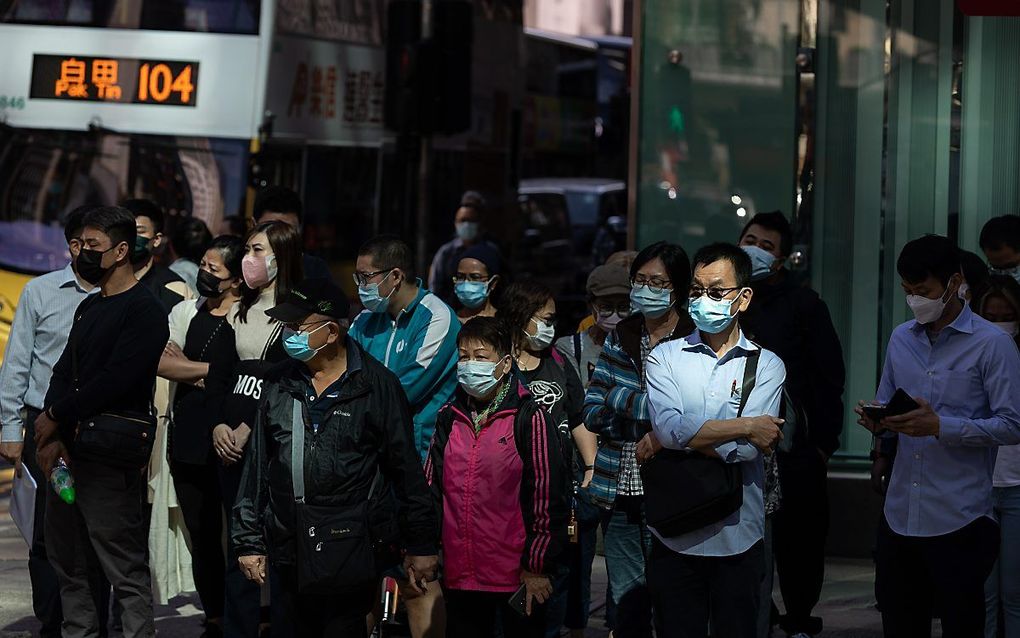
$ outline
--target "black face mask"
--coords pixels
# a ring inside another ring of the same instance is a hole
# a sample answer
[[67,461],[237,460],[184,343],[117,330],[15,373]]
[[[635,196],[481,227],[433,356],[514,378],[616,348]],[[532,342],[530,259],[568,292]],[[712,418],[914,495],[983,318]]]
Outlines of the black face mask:
[[229,279],[220,279],[210,272],[205,270],[200,270],[197,277],[197,283],[196,287],[199,295],[205,298],[214,299],[220,297],[225,291],[220,290],[221,283],[225,281],[229,281]]
[[136,265],[144,262],[148,260],[152,254],[149,243],[150,239],[136,234],[136,240],[130,258],[131,263]]
[[82,248],[76,261],[76,266],[78,274],[84,281],[92,285],[97,285],[112,268],[101,266],[103,255],[113,249],[113,247],[104,251]]

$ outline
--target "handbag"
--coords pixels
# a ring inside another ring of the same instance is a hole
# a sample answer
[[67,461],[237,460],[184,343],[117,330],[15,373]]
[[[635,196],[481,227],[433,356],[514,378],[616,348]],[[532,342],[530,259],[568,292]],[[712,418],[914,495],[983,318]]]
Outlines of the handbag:
[[297,526],[296,545],[297,576],[299,593],[329,593],[340,594],[366,590],[375,586],[377,575],[369,516],[369,506],[381,475],[377,469],[367,500],[351,507],[323,506],[311,505],[305,502],[304,467],[304,447],[305,429],[302,402],[295,398],[293,409],[291,451],[291,471],[294,494]]
[[[153,408],[148,414],[132,411],[106,412],[92,416],[80,422],[76,428],[73,446],[73,458],[99,463],[124,470],[138,471],[148,465],[156,435],[157,421]],[[79,391],[77,340],[76,334],[71,344],[72,368],[75,392]]]
[[[647,523],[663,536],[676,537],[703,528],[723,520],[741,508],[743,500],[743,477],[740,463],[731,463],[693,451],[663,450],[643,464],[640,470],[644,487]],[[737,417],[741,417],[755,383],[760,350],[747,355]]]

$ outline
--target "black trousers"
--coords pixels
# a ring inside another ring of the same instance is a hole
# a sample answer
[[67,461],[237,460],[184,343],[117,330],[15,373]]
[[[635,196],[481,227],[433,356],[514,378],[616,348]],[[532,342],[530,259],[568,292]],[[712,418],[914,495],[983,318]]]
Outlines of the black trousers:
[[777,454],[782,490],[782,503],[773,520],[775,562],[780,588],[786,611],[782,626],[785,631],[792,634],[803,632],[813,635],[821,631],[821,619],[812,619],[812,613],[819,600],[824,579],[825,545],[829,527],[829,506],[826,465],[816,450],[812,449]]
[[[531,616],[526,617],[522,616],[507,604],[514,593],[485,592],[445,589],[444,594],[446,605],[447,627],[446,638],[489,638],[498,635],[504,638],[541,638],[545,635],[547,604],[538,605],[533,603]],[[496,634],[497,625],[502,630]]]
[[140,498],[143,477],[140,470],[119,470],[103,464],[76,460],[72,457],[71,471],[76,483],[76,503],[66,505],[51,489],[47,489],[46,538],[48,555],[60,581],[64,638],[74,638],[99,635],[103,616],[97,604],[102,595],[96,582],[96,574],[105,574],[122,609],[120,616],[125,636],[144,637],[155,635],[151,587],[151,577],[147,562],[147,531]]
[[892,532],[884,516],[880,523],[877,552],[876,596],[882,612],[884,635],[888,638],[931,638],[933,611],[937,610],[941,620],[943,638],[971,638],[984,636],[985,616],[984,585],[997,558],[999,545],[999,526],[991,519],[983,517],[952,533],[931,537],[908,537]]
[[682,555],[668,548],[658,538],[654,538],[647,570],[647,578],[654,611],[657,638],[707,638],[711,621],[714,638],[747,638],[757,636],[758,609],[765,564],[763,542],[759,542],[742,554],[723,557],[706,557]]
[[201,465],[171,461],[171,468],[175,489],[191,542],[190,549],[192,554],[193,576],[206,618],[222,618],[224,613],[225,583],[225,560],[222,543],[223,527],[223,504],[220,493],[219,472],[213,463]]
[[42,638],[59,637],[63,618],[60,597],[60,586],[56,574],[48,559],[45,540],[45,514],[47,494],[50,490],[47,478],[38,464],[36,446],[34,440],[35,431],[34,422],[40,411],[29,408],[26,415],[26,428],[22,458],[24,471],[29,472],[38,485],[35,498],[34,533],[29,553],[29,572],[32,585],[33,609],[36,617],[41,623],[40,635]]
[[285,622],[292,630],[292,635],[301,638],[367,638],[367,615],[373,608],[377,592],[374,587],[356,593],[316,595],[298,592],[296,569],[292,566],[278,566],[280,587],[272,592],[272,596],[280,596],[284,618],[273,618],[274,630],[277,622]]

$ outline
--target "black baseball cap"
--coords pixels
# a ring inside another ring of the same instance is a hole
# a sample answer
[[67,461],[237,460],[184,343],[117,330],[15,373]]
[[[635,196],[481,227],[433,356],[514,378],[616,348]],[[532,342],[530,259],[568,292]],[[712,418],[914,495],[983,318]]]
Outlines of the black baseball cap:
[[305,319],[312,314],[318,314],[341,320],[348,319],[350,306],[348,298],[343,291],[330,280],[325,278],[305,279],[293,289],[287,293],[279,304],[265,311],[266,315],[282,323],[294,323]]

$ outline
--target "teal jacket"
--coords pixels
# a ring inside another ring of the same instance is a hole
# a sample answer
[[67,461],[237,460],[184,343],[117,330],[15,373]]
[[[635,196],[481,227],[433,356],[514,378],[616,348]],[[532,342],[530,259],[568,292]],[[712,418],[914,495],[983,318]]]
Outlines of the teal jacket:
[[405,391],[413,413],[415,445],[423,462],[427,456],[438,412],[452,397],[457,386],[456,369],[458,359],[457,338],[461,325],[453,310],[432,293],[423,288],[419,279],[419,293],[395,321],[388,312],[376,313],[365,311],[357,316],[348,334],[373,357],[381,362],[398,377]]

